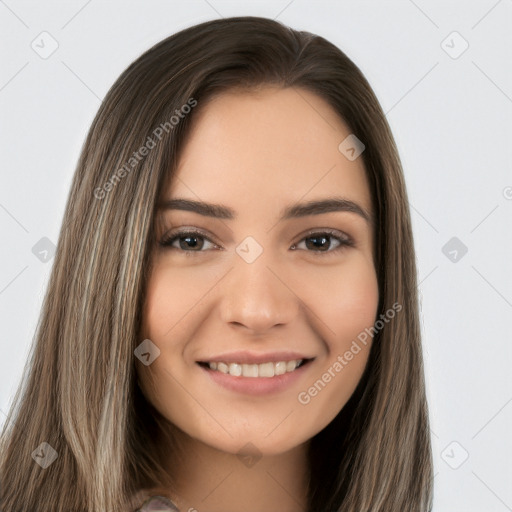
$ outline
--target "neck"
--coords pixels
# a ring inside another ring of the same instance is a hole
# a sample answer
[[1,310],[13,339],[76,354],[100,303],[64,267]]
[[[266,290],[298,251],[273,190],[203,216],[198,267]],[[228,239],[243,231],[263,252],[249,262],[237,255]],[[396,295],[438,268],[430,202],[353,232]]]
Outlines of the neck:
[[190,512],[256,512],[306,512],[307,490],[309,477],[307,455],[308,442],[284,453],[276,455],[241,456],[221,451],[192,438],[181,432],[179,436],[180,455],[169,457],[169,473],[175,483],[172,494],[173,500],[181,511]]

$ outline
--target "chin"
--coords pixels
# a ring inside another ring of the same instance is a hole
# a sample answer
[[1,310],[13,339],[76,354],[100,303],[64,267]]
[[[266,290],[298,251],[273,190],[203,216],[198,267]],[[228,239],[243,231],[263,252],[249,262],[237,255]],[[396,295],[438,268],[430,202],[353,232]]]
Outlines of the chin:
[[276,456],[287,452],[297,447],[307,441],[307,437],[295,438],[268,435],[268,432],[241,432],[240,434],[232,433],[233,438],[226,435],[221,439],[207,436],[197,438],[202,442],[215,449],[223,452],[242,457],[247,456],[253,456],[257,458],[264,456]]

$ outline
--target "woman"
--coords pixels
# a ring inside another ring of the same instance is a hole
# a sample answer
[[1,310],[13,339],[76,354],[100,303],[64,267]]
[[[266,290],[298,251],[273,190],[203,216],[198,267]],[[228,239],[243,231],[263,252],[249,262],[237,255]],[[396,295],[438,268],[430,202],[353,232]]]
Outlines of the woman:
[[406,190],[395,144],[379,103],[361,72],[341,51],[323,38],[262,18],[246,17],[210,21],[184,30],[155,45],[127,68],[109,91],[91,127],[75,173],[26,383],[18,392],[3,431],[0,466],[2,511],[111,511],[176,509],[216,512],[271,510],[308,512],[432,510],[432,464],[422,362],[414,248]]

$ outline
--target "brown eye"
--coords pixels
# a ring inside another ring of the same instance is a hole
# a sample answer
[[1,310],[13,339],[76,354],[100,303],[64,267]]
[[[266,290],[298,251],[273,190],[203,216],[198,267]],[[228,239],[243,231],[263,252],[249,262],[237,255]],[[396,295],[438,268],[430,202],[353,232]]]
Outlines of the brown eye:
[[[295,244],[292,248],[294,249],[304,242],[307,251],[317,253],[315,254],[334,253],[347,247],[351,247],[355,245],[351,238],[339,232],[329,231],[324,232],[318,232],[310,233],[299,242],[299,244]],[[332,247],[333,243],[332,242],[333,238],[337,244],[333,249]]]
[[[202,233],[198,231],[178,231],[170,234],[160,241],[161,246],[186,252],[201,252],[205,245],[205,243],[209,243],[216,247],[218,247]],[[178,243],[178,247],[174,246],[176,241]]]

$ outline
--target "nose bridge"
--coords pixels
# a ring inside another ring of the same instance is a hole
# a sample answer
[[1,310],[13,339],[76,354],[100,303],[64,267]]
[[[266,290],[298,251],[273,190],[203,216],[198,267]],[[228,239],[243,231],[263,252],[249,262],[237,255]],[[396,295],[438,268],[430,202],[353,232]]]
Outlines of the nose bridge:
[[298,298],[286,285],[286,277],[279,275],[278,265],[272,262],[268,256],[268,252],[263,251],[254,261],[246,260],[243,256],[235,255],[234,266],[221,289],[221,317],[224,322],[240,324],[254,331],[263,331],[275,325],[288,323],[298,311]]

